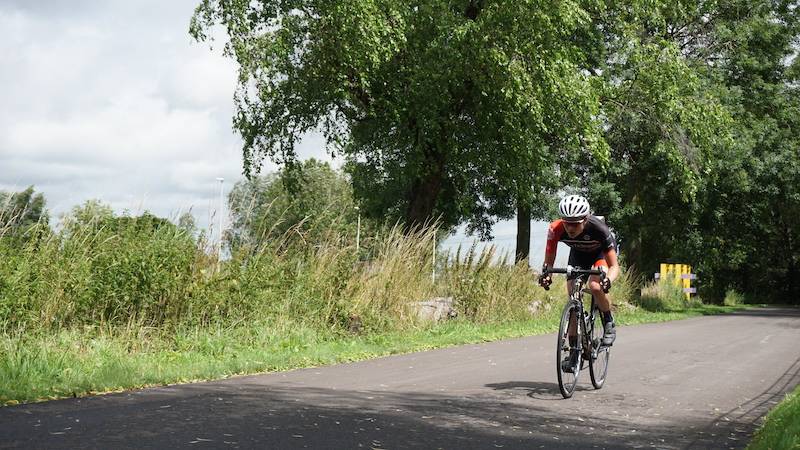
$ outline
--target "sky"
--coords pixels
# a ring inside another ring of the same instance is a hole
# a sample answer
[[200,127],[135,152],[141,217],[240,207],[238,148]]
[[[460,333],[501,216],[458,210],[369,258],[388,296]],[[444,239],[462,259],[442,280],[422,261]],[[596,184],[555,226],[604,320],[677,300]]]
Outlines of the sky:
[[[127,210],[134,214],[146,211],[173,219],[190,210],[201,227],[207,227],[218,209],[220,186],[226,192],[242,175],[241,138],[232,130],[233,94],[236,84],[236,64],[221,54],[219,40],[213,45],[195,42],[188,34],[189,20],[199,0],[138,1],[40,0],[3,0],[0,4],[0,190],[19,191],[31,185],[45,196],[53,222],[73,207],[94,198],[110,205],[119,213]],[[314,133],[306,136],[297,149],[301,158],[313,157],[340,165],[325,152],[322,135]],[[493,229],[500,252],[513,252],[516,224],[506,220]],[[532,262],[540,266],[547,224],[533,223]],[[473,239],[463,234],[463,229],[443,243],[444,249],[470,245]],[[261,169],[267,173],[277,168],[269,162]]]

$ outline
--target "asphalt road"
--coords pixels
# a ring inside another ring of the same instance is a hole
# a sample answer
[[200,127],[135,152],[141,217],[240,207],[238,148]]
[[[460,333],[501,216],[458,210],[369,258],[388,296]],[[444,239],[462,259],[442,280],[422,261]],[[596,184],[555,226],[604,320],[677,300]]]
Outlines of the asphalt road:
[[466,448],[744,448],[764,414],[800,381],[800,309],[757,309],[734,314],[619,328],[617,341],[612,352],[608,379],[603,390],[593,390],[585,370],[573,399],[561,399],[554,370],[555,335],[546,335],[383,358],[357,363],[230,379],[218,382],[166,387],[90,398],[65,400],[0,409],[0,448],[323,448],[327,449]]

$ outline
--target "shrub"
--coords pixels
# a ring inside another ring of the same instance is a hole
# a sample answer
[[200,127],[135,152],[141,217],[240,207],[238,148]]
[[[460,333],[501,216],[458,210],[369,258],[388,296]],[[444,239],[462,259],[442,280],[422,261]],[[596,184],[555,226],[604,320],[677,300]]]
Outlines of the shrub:
[[665,311],[680,310],[699,302],[695,297],[687,302],[681,286],[668,281],[661,280],[656,282],[652,282],[644,286],[640,297],[637,301],[638,306],[650,311]]
[[723,305],[728,306],[733,306],[740,305],[745,303],[745,299],[744,295],[737,291],[732,289],[728,289],[723,300]]
[[41,328],[100,323],[123,324],[133,321],[141,321],[153,325],[163,324],[167,319],[178,321],[184,309],[184,303],[192,284],[193,268],[199,252],[191,236],[173,226],[142,226],[134,217],[129,220],[120,221],[114,229],[93,224],[52,235],[46,239],[26,243],[21,249],[0,245],[0,279],[5,280],[0,287],[0,324],[5,328]]

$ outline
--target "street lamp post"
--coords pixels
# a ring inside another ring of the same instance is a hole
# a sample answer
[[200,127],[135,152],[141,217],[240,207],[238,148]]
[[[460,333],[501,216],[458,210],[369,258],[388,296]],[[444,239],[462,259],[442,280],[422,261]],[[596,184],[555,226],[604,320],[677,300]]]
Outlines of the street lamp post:
[[356,210],[358,215],[357,218],[357,228],[356,245],[356,249],[358,253],[360,246],[360,208],[357,206],[355,206],[355,210]]
[[220,177],[215,178],[220,184],[220,193],[218,213],[219,217],[219,226],[218,259],[218,263],[221,259],[221,253],[223,234],[223,217],[224,201],[224,197],[223,186],[224,178]]
[[433,246],[432,251],[432,284],[435,284],[436,276],[436,250],[437,246],[436,237],[436,230],[434,229],[432,233],[433,233],[433,237],[432,242]]

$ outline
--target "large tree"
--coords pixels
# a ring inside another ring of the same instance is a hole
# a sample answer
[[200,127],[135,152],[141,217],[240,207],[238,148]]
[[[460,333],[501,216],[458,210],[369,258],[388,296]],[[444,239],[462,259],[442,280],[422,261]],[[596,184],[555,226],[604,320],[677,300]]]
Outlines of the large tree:
[[713,94],[712,87],[688,64],[675,46],[667,41],[642,45],[625,55],[624,63],[609,66],[607,74],[621,73],[621,77],[610,82],[604,102],[604,111],[607,118],[606,139],[612,149],[612,163],[607,171],[590,172],[590,190],[593,202],[598,210],[609,214],[612,222],[622,236],[626,261],[647,273],[661,261],[670,258],[670,250],[675,242],[685,238],[687,225],[696,212],[698,191],[710,163],[732,145],[730,114]]
[[705,59],[709,75],[728,89],[727,99],[737,123],[737,150],[717,164],[702,192],[703,211],[698,216],[699,229],[704,230],[704,238],[696,237],[687,250],[705,273],[707,292],[720,298],[728,287],[739,290],[757,298],[796,303],[800,297],[800,256],[800,229],[795,218],[800,211],[800,138],[800,92],[798,88],[795,56],[799,33],[798,13],[795,2],[761,1],[751,2],[729,1],[716,20],[716,25],[710,33],[714,41],[722,44],[715,57]]
[[332,151],[345,155],[356,193],[370,215],[403,219],[410,228],[438,219],[446,226],[468,221],[473,229],[487,235],[494,216],[510,216],[520,206],[529,210],[539,195],[554,188],[552,178],[561,157],[586,150],[604,159],[606,149],[600,134],[597,91],[592,74],[583,70],[587,36],[598,35],[588,13],[599,2],[587,1],[510,0],[489,2],[480,0],[444,1],[356,0],[342,1],[298,0],[293,2],[206,0],[197,8],[190,31],[201,40],[214,25],[222,24],[229,37],[226,50],[240,65],[234,125],[244,138],[245,173],[255,173],[264,157],[291,167],[295,164],[295,143],[302,134],[321,127]]
[[798,234],[794,221],[785,219],[797,208],[797,147],[797,94],[789,66],[797,36],[797,13],[791,2],[726,0],[657,2],[625,22],[642,24],[626,42],[607,38],[609,94],[604,96],[603,109],[608,120],[606,137],[613,151],[610,171],[593,178],[590,191],[599,207],[613,212],[612,219],[624,238],[624,255],[644,272],[656,271],[658,261],[692,262],[701,273],[701,285],[710,297],[720,297],[728,287],[760,295],[765,292],[797,291],[797,260],[795,251]]
[[716,14],[716,2],[663,1],[649,2],[611,2],[597,14],[596,21],[604,34],[603,45],[595,54],[593,71],[601,73],[606,82],[602,102],[605,138],[611,149],[611,163],[605,171],[590,163],[582,170],[583,184],[598,212],[608,215],[622,238],[625,261],[648,273],[661,261],[670,259],[676,246],[687,234],[686,226],[697,212],[697,194],[710,164],[733,145],[731,113],[719,98],[720,88],[707,77],[693,54],[708,50],[709,39],[696,33],[705,32],[709,14]]

